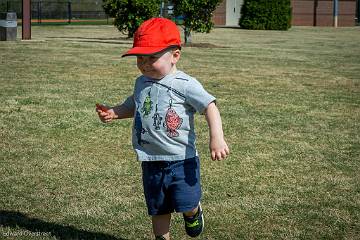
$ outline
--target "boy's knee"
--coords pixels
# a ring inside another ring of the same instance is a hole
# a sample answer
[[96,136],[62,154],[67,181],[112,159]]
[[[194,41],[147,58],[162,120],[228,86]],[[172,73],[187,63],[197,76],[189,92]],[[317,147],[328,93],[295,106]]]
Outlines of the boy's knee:
[[183,214],[187,217],[192,217],[193,216],[198,212],[199,206],[196,207],[190,211],[184,212]]

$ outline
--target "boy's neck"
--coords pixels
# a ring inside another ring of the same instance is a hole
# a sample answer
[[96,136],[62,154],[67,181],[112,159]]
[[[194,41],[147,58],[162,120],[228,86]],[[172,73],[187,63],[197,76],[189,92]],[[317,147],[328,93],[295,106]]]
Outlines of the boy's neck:
[[175,64],[174,64],[170,71],[167,75],[173,74],[177,72],[177,68]]

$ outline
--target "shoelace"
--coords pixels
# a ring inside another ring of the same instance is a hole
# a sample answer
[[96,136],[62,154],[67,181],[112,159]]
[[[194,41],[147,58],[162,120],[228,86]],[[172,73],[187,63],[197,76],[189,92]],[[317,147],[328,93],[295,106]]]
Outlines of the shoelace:
[[195,220],[194,222],[190,223],[191,222],[186,222],[186,226],[190,228],[193,228],[198,226],[199,224],[199,220]]

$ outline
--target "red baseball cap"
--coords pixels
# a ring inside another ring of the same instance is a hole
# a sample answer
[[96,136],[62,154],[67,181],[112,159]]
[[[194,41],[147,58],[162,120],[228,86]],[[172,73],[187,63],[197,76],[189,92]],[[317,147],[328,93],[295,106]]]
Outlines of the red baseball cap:
[[181,48],[181,42],[180,33],[175,23],[169,19],[163,18],[152,18],[142,23],[135,33],[133,43],[133,47],[125,53],[122,57],[130,56],[145,55],[152,55],[163,51],[168,48],[177,46],[177,47]]

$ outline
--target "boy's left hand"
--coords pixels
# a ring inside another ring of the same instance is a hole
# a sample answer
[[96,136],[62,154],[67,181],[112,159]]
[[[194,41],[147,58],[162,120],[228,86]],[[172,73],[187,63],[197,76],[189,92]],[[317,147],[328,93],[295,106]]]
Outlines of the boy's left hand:
[[225,138],[216,137],[218,138],[213,138],[210,140],[209,149],[210,147],[211,156],[212,160],[222,160],[226,158],[229,155],[230,151],[228,146],[224,139]]

